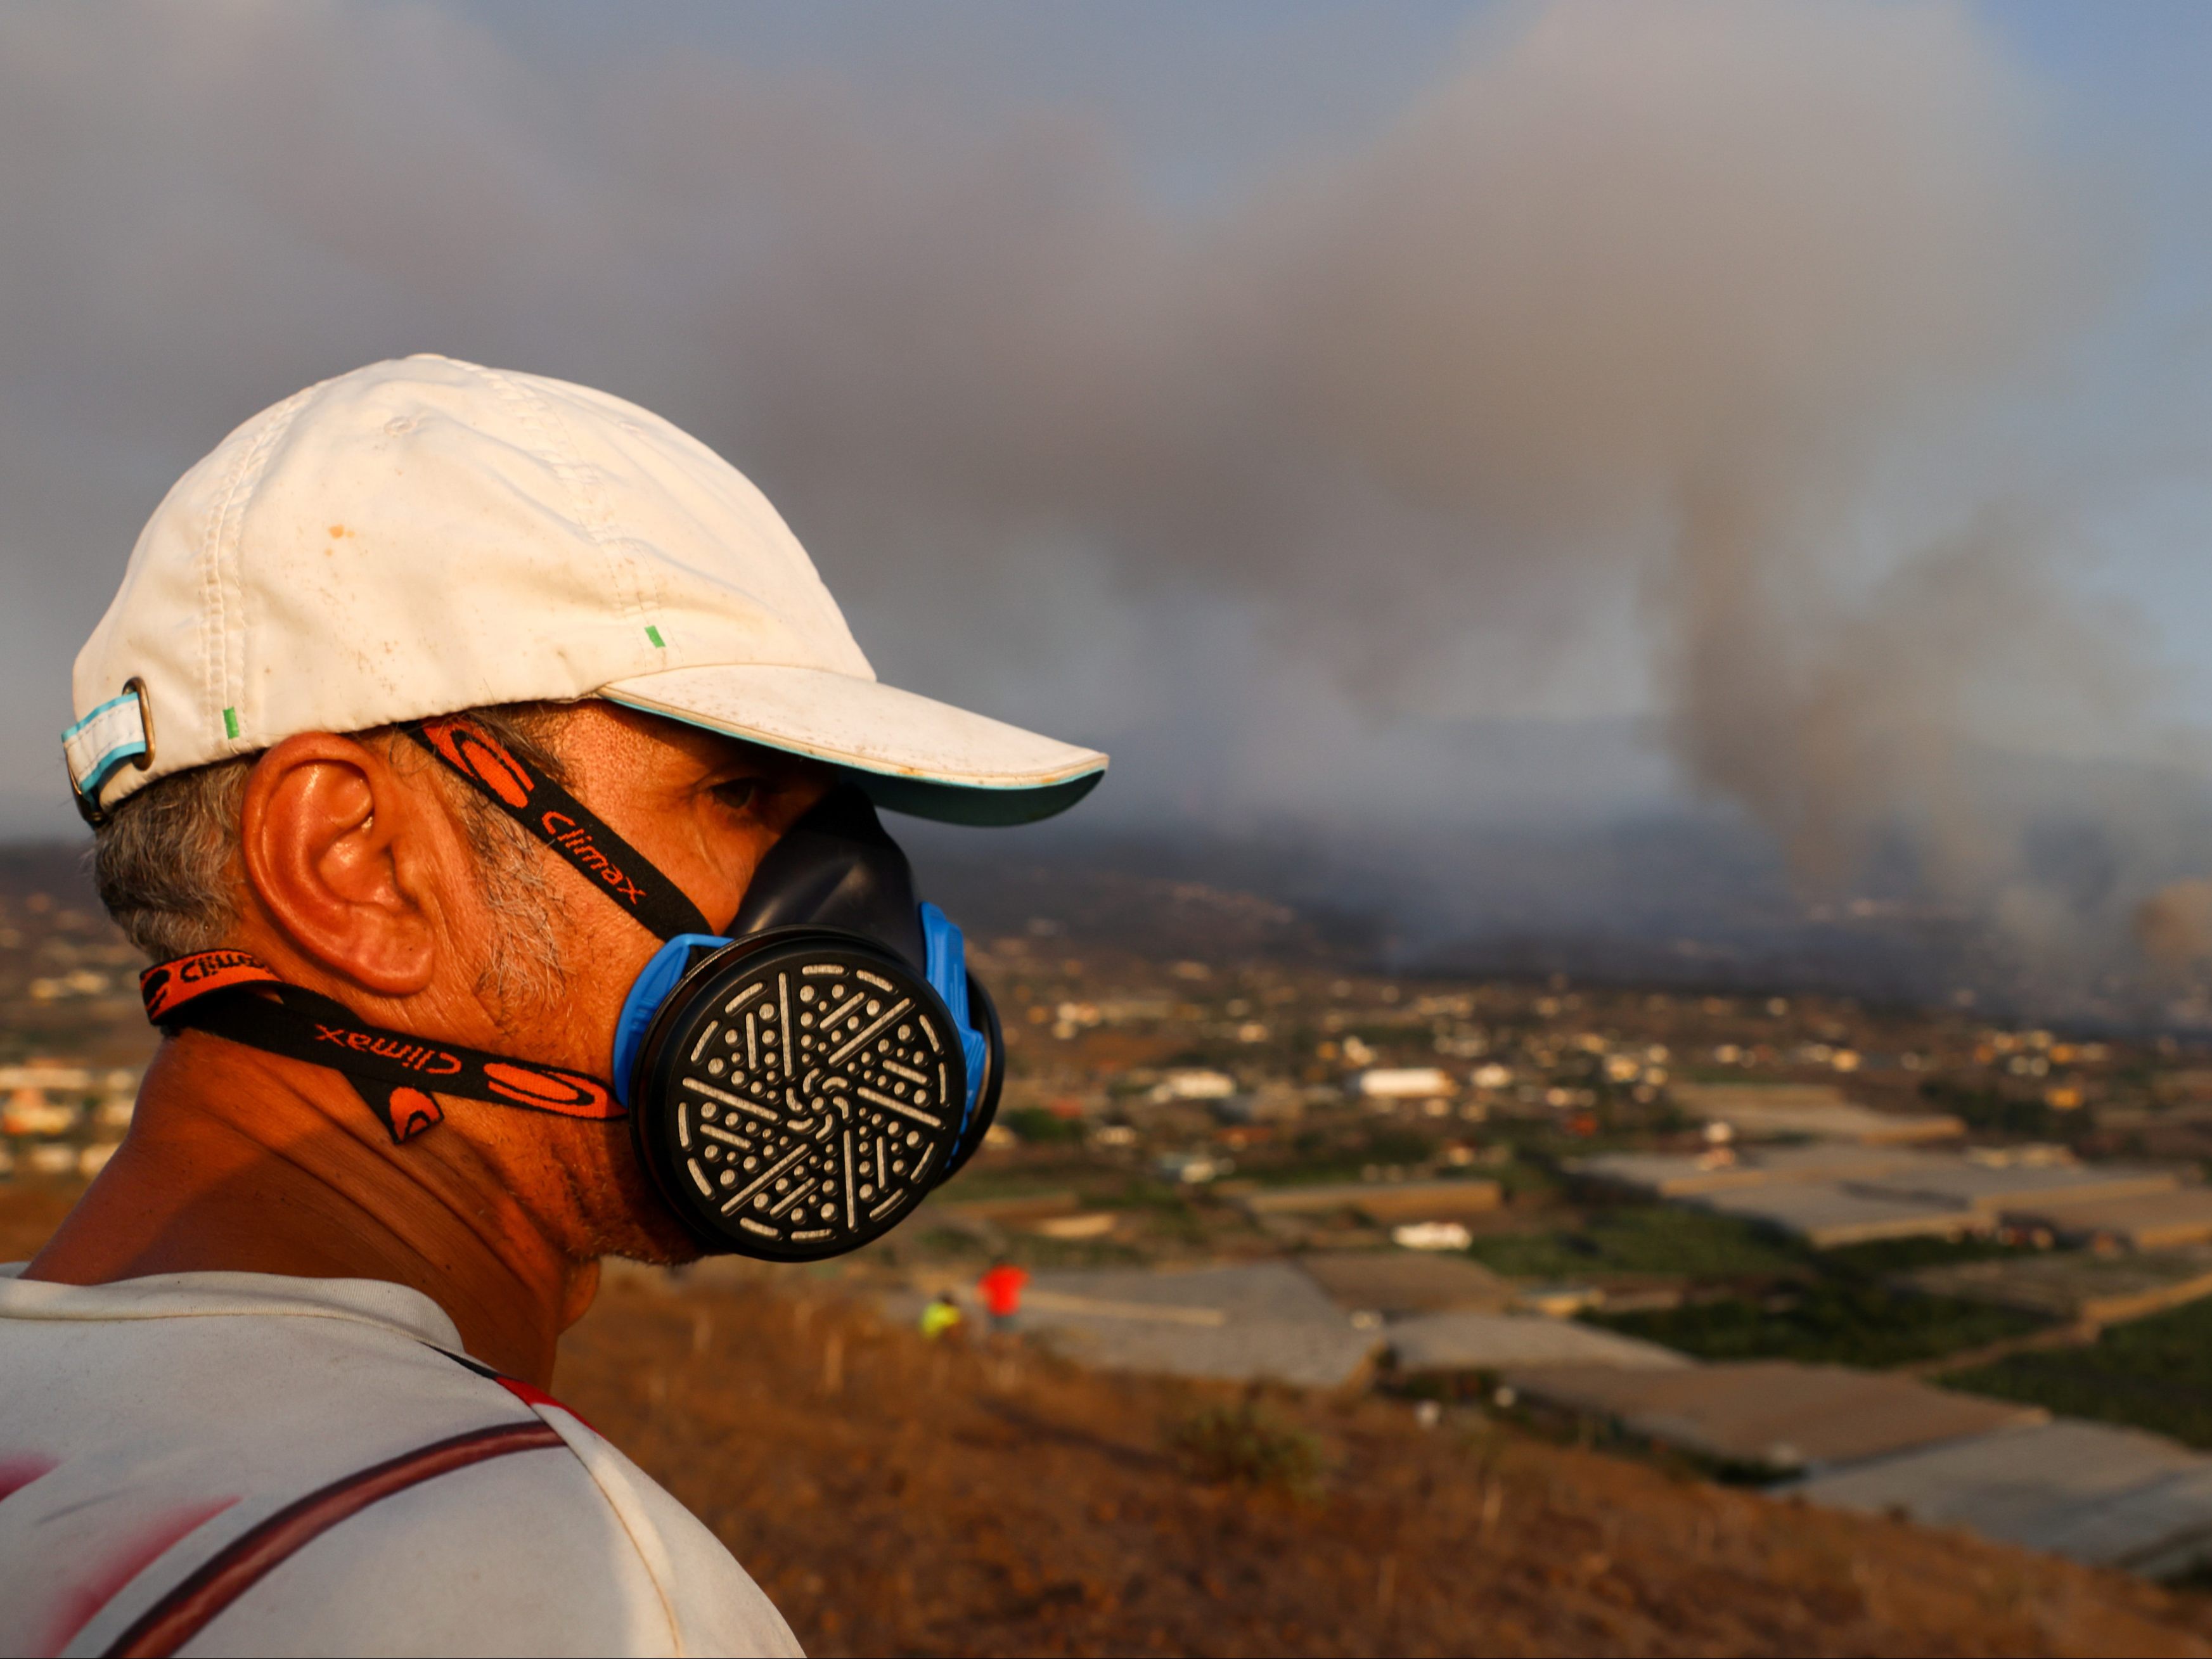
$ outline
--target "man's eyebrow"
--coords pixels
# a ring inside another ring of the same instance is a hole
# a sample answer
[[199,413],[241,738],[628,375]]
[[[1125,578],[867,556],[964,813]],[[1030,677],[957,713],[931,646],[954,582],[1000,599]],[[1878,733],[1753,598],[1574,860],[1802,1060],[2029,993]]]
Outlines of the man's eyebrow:
[[710,778],[740,777],[751,778],[780,775],[782,769],[776,765],[773,757],[739,753],[720,757],[701,764],[701,776]]
[[763,793],[772,793],[791,787],[800,775],[795,769],[777,765],[772,761],[746,757],[702,769],[696,787],[708,791],[741,783],[757,786]]

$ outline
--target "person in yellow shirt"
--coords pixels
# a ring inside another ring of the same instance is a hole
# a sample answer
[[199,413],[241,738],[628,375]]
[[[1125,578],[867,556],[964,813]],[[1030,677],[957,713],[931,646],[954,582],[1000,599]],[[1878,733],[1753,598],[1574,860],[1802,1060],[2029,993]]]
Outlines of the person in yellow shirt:
[[920,1318],[920,1330],[925,1339],[934,1340],[959,1325],[963,1320],[963,1314],[956,1300],[949,1291],[940,1291],[925,1308]]

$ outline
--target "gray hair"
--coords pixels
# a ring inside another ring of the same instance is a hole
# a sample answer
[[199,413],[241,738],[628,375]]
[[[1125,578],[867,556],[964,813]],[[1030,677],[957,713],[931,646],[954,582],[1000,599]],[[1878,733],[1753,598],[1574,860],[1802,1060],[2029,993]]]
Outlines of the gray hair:
[[[121,804],[97,830],[90,862],[100,896],[110,915],[131,943],[156,962],[221,946],[239,921],[234,891],[245,783],[258,756],[244,756],[179,772],[146,786]],[[481,894],[504,924],[493,930],[493,951],[479,974],[478,990],[498,1010],[549,1000],[559,991],[562,973],[545,854],[535,841],[477,791],[395,733],[365,733],[363,738],[391,737],[390,756],[401,769],[430,769],[457,809],[477,866]],[[551,744],[560,711],[546,704],[521,704],[469,711],[468,716],[535,769],[564,784],[567,774]]]

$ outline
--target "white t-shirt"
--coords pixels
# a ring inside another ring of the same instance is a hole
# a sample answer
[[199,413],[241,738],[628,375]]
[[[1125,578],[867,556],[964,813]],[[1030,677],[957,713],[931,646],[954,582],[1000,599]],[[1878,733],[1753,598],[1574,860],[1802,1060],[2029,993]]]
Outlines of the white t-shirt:
[[465,1359],[452,1321],[421,1292],[391,1283],[198,1272],[84,1287],[25,1280],[17,1264],[0,1266],[0,1654],[799,1654],[779,1613],[715,1538],[671,1496],[557,1401]]

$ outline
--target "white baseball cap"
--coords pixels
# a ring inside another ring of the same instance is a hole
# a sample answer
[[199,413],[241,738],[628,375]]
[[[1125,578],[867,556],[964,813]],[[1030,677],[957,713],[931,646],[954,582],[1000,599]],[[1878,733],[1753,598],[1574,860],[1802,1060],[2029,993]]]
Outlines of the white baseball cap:
[[1015,823],[1044,817],[1075,804],[1102,776],[1108,757],[879,683],[805,550],[762,493],[722,458],[659,416],[610,395],[551,380],[427,355],[373,364],[303,391],[246,422],[173,487],[137,540],[118,592],[74,665],[75,722],[63,736],[71,783],[91,817],[167,774],[264,749],[297,732],[354,732],[486,705],[597,697],[838,766],[885,807],[964,823]]

